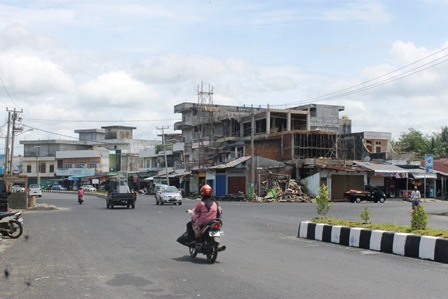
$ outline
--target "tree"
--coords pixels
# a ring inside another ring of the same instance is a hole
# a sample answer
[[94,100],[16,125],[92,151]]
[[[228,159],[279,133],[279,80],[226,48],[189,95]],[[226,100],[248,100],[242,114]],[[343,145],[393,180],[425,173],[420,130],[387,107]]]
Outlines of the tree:
[[399,138],[397,142],[394,142],[394,145],[398,150],[406,152],[416,152],[421,153],[422,151],[422,146],[425,141],[425,139],[422,133],[412,128],[410,128],[408,133],[402,133]]
[[448,128],[446,125],[444,128],[443,126],[440,135],[440,139],[441,145],[444,149],[443,152],[443,156],[446,156],[448,153]]
[[413,152],[417,153],[421,158],[426,154],[433,154],[435,158],[446,156],[448,152],[448,127],[444,127],[440,133],[434,133],[431,135],[424,135],[420,131],[410,128],[408,133],[402,133],[399,139],[395,143],[393,140],[392,144],[394,148],[401,152]]
[[328,193],[328,189],[326,185],[324,184],[320,186],[318,196],[314,197],[317,205],[317,212],[320,216],[321,214],[324,219],[326,215],[332,206]]

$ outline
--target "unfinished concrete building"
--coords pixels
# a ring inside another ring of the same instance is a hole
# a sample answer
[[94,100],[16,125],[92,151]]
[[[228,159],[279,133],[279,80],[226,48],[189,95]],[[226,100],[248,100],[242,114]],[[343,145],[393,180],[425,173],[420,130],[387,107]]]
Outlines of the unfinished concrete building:
[[309,105],[299,106],[287,109],[276,109],[269,106],[265,107],[231,106],[199,103],[181,103],[174,107],[174,113],[182,113],[182,121],[175,123],[175,130],[181,130],[185,147],[185,164],[188,169],[200,169],[227,162],[232,159],[252,154],[276,160],[296,164],[298,159],[322,157],[335,158],[337,154],[337,135],[343,133],[351,133],[351,121],[347,118],[343,119],[339,118],[339,112],[344,110],[343,106],[323,105]]
[[358,160],[387,160],[396,159],[396,155],[391,145],[391,133],[385,132],[371,132],[367,131],[363,132],[348,134],[341,134],[339,137],[339,151],[338,155],[341,159]]

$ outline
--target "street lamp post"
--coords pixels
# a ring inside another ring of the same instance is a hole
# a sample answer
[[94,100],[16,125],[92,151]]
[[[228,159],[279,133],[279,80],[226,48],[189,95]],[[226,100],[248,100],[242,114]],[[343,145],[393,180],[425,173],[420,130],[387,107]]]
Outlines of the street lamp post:
[[37,179],[37,183],[40,187],[40,173],[39,156],[39,150],[41,146],[34,146],[34,149],[35,147],[37,152],[36,157],[36,165]]

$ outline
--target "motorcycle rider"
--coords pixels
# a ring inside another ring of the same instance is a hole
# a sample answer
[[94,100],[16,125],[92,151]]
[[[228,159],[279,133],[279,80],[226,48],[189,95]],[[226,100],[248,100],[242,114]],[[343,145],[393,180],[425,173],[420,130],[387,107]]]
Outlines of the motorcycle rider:
[[216,201],[212,197],[213,189],[206,183],[200,190],[201,200],[197,203],[192,211],[192,221],[187,223],[188,244],[191,245],[196,243],[196,237],[199,237],[199,233],[202,225],[211,221],[212,219],[219,218],[223,212],[222,209]]
[[83,197],[84,193],[83,187],[81,185],[78,189],[78,193],[77,191],[78,197],[78,201],[84,201]]

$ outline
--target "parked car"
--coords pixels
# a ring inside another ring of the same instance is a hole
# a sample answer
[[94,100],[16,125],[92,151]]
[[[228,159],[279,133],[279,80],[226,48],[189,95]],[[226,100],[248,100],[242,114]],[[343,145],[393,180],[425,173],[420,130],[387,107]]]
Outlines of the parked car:
[[42,197],[42,195],[41,186],[38,184],[30,184],[29,187],[29,195],[32,196]]
[[11,192],[16,193],[21,192],[25,192],[25,187],[18,185],[13,185],[11,189]]
[[82,186],[84,191],[89,192],[95,192],[98,190],[92,185],[84,185]]
[[51,190],[62,190],[64,191],[68,189],[62,186],[57,184],[58,185],[53,185],[51,188]]
[[160,204],[162,205],[165,203],[170,203],[182,205],[182,199],[183,199],[180,191],[174,186],[162,186],[158,192],[157,190],[156,197],[156,204]]
[[364,200],[368,201],[372,201],[376,203],[378,202],[382,203],[386,201],[386,197],[385,193],[376,186],[370,185],[366,185],[362,191],[358,190],[354,190],[352,189],[345,192],[344,193],[344,197],[349,201],[353,203],[355,203],[353,202],[359,203]]

